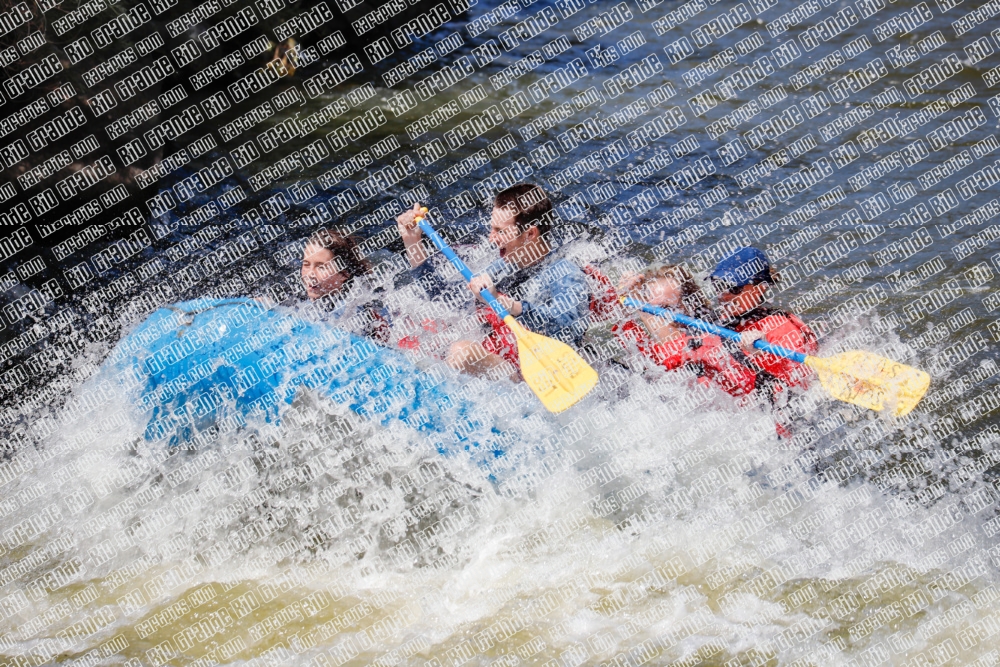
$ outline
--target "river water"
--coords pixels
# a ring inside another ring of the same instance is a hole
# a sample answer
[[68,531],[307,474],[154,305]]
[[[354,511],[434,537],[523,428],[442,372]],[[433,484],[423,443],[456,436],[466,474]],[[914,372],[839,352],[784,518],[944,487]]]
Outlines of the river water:
[[[379,282],[401,321],[426,311],[395,275],[400,245],[388,245],[397,208],[418,198],[432,207],[432,219],[483,266],[493,257],[482,239],[489,212],[481,196],[516,180],[537,180],[549,189],[562,216],[589,229],[575,252],[613,277],[639,259],[681,261],[702,273],[731,248],[750,242],[767,250],[785,278],[773,297],[820,331],[822,355],[860,347],[930,371],[933,388],[917,410],[901,421],[830,401],[814,386],[792,404],[795,438],[778,440],[768,411],[740,408],[724,395],[697,393],[681,378],[603,367],[601,386],[577,408],[555,418],[540,409],[523,387],[460,379],[464,396],[519,436],[520,466],[493,481],[468,456],[443,457],[411,430],[377,427],[306,391],[277,423],[256,423],[168,456],[142,440],[145,424],[111,393],[95,406],[100,366],[117,340],[151,308],[134,295],[108,310],[82,298],[72,305],[79,315],[52,345],[73,351],[71,361],[32,382],[4,418],[12,433],[31,427],[3,474],[4,551],[0,555],[0,657],[6,664],[211,665],[640,665],[997,665],[1000,557],[995,556],[996,374],[996,242],[966,253],[961,244],[989,227],[988,221],[949,226],[990,201],[989,189],[940,213],[930,201],[993,157],[925,189],[917,177],[962,152],[990,146],[997,125],[981,73],[997,63],[994,55],[973,66],[961,48],[988,33],[988,23],[957,39],[949,22],[973,8],[959,5],[899,39],[878,43],[875,26],[917,5],[898,1],[729,98],[700,98],[710,109],[698,117],[687,100],[848,4],[836,3],[775,39],[765,25],[796,6],[783,2],[673,65],[663,49],[730,6],[720,2],[660,36],[653,23],[678,6],[666,2],[634,17],[609,35],[572,40],[572,28],[613,9],[609,3],[589,4],[542,35],[522,43],[432,99],[396,116],[397,95],[439,64],[389,90],[374,77],[345,84],[294,110],[301,118],[341,99],[352,109],[331,127],[380,107],[388,121],[319,165],[278,182],[295,206],[263,226],[252,214],[196,224],[182,218],[207,201],[203,196],[148,223],[158,240],[125,266],[154,262],[155,284],[177,287],[161,302],[208,294],[292,297],[299,246],[326,206],[368,239]],[[733,131],[712,140],[707,127],[759,95],[772,104],[739,132],[816,94],[878,56],[888,75],[727,165]],[[852,178],[978,104],[988,122],[918,162],[855,188]],[[886,119],[902,120],[956,90],[946,113],[904,136],[889,138],[840,167],[829,153]],[[189,286],[179,276],[192,261],[244,234],[254,234],[259,246],[233,270]],[[447,130],[520,92],[533,104],[436,160]],[[966,62],[962,72],[913,101],[904,94],[903,81],[951,52]],[[343,190],[408,155],[416,168],[381,194],[352,202]],[[462,22],[447,25],[426,46],[456,31],[465,43],[438,63],[476,62],[470,49],[545,6],[540,1],[473,40]],[[872,47],[794,91],[788,77],[864,36]],[[497,93],[488,78],[561,36],[567,46]],[[816,185],[763,212],[761,191],[808,166],[821,175]],[[611,99],[603,81],[655,53],[663,69]],[[532,85],[579,60],[590,72],[539,102],[532,99]],[[885,49],[913,45],[938,31],[947,42],[909,66],[891,67]],[[877,98],[882,109],[836,137],[825,138],[819,128]],[[802,154],[749,184],[740,174],[793,141]],[[636,149],[628,136],[657,115],[676,120],[682,111],[684,124]],[[605,135],[564,144],[571,126],[619,113],[620,123]],[[584,51],[629,38],[637,48],[597,70]],[[460,114],[411,139],[406,126],[450,103]],[[300,189],[349,158],[359,165],[324,192]],[[521,129],[561,106],[574,112],[525,141]],[[729,53],[738,58],[693,87],[690,72]],[[568,180],[565,171],[601,148],[605,151]],[[483,0],[469,12],[473,21],[497,7]],[[320,137],[319,131],[282,148],[285,155]],[[258,204],[279,190],[274,184],[253,200]],[[872,217],[879,200],[892,209]],[[454,183],[438,178],[453,167]]]

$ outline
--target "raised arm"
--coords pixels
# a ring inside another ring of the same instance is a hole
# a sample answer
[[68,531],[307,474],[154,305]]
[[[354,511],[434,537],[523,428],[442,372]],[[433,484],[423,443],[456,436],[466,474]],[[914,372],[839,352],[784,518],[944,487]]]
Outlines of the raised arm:
[[420,203],[414,203],[413,208],[402,213],[397,218],[397,227],[404,244],[411,267],[416,268],[425,262],[427,255],[422,243],[423,233],[417,223],[416,217],[422,212]]

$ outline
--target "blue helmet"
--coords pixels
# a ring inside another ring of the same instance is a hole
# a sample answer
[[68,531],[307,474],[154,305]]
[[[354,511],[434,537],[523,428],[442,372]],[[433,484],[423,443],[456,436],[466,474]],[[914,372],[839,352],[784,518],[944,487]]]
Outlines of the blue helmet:
[[744,247],[736,250],[728,257],[720,261],[711,275],[712,280],[723,284],[728,288],[735,288],[765,282],[773,283],[769,259],[763,251],[752,247]]

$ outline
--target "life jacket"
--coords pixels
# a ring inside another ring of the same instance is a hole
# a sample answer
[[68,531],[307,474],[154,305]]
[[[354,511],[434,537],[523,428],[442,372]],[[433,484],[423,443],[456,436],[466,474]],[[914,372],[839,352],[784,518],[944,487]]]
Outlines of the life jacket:
[[365,326],[365,335],[373,340],[383,346],[389,346],[391,342],[391,326],[389,320],[380,312],[374,308],[369,311],[370,322]]
[[668,371],[687,366],[695,371],[701,384],[716,386],[736,397],[751,394],[755,387],[756,377],[753,371],[733,357],[718,336],[707,334],[694,335],[683,333],[664,343],[655,342],[641,323],[633,318],[613,325],[612,331],[624,347],[633,342],[643,355]]
[[[496,314],[492,309],[485,305],[477,302],[475,316],[483,325],[488,327],[488,332],[482,343],[487,352],[499,355],[509,362],[519,367],[519,360],[516,341],[512,331]],[[410,334],[397,340],[398,347],[405,350],[418,351],[421,346],[419,337],[415,334]],[[442,326],[434,319],[424,319],[421,323],[421,327],[426,331],[432,333],[438,333]]]
[[[417,335],[411,334],[401,338],[397,341],[397,345],[402,349],[417,351],[420,347],[420,341]],[[426,331],[432,333],[438,333],[439,327],[438,322],[430,318],[425,318],[421,323],[421,327]]]
[[[738,332],[749,331],[761,331],[766,334],[765,340],[769,343],[790,349],[797,352],[812,355],[818,351],[817,337],[814,332],[800,319],[792,313],[764,306],[760,306],[739,317],[732,320],[724,325]],[[806,365],[767,353],[761,352],[749,357],[749,362],[755,367],[765,372],[787,386],[806,386],[811,372]]]
[[487,352],[498,355],[519,368],[519,358],[515,336],[505,322],[489,307],[477,302],[477,317],[491,328],[482,343]]
[[355,316],[361,325],[358,333],[383,346],[390,346],[392,330],[390,322],[380,301],[373,300],[359,307]]
[[[477,302],[477,317],[490,327],[489,332],[483,342],[484,349],[488,352],[498,355],[519,368],[519,360],[516,339],[505,322],[488,306]],[[588,280],[590,293],[588,305],[592,321],[597,322],[605,321],[617,315],[619,306],[618,295],[611,281],[595,267],[586,264],[582,269]]]
[[[620,304],[617,292],[612,282],[598,269],[590,264],[581,268],[586,277],[590,293],[588,305],[592,322],[602,322],[614,319],[620,315]],[[519,367],[516,341],[510,329],[487,305],[477,302],[476,307],[476,314],[479,320],[489,328],[486,338],[483,342],[484,348],[489,352],[496,354]],[[409,334],[399,339],[396,344],[402,349],[415,351],[420,349],[420,338],[415,334]],[[440,324],[431,319],[425,319],[421,323],[422,328],[426,331],[437,333]]]
[[604,322],[620,314],[620,303],[618,294],[616,289],[608,277],[595,267],[591,265],[585,265],[582,269],[587,278],[590,288],[590,295],[589,308],[594,322]]
[[[380,300],[376,298],[358,306],[346,323],[346,327],[353,333],[366,337],[383,346],[390,347],[392,339],[392,328],[388,313]],[[335,313],[337,309],[332,307],[330,301],[318,301],[311,304],[313,310],[320,318],[331,311]],[[296,302],[290,299],[283,303],[292,305]]]
[[[817,336],[802,320],[792,313],[764,306],[760,306],[724,324],[737,332],[753,330],[766,332],[765,341],[805,354],[815,354],[818,350]],[[747,358],[747,364],[757,369],[757,387],[769,399],[775,414],[777,434],[782,438],[792,438],[791,422],[782,415],[781,407],[787,399],[787,388],[793,386],[806,387],[812,372],[808,366],[766,353],[760,352]]]

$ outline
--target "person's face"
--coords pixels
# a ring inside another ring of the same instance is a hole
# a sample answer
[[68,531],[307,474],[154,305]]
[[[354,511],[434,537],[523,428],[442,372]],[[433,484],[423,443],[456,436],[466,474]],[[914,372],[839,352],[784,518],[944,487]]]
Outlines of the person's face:
[[660,277],[647,282],[648,299],[651,304],[664,308],[675,309],[679,309],[682,304],[682,293],[681,288],[677,281],[669,277]]
[[347,272],[343,270],[338,271],[334,261],[334,255],[330,250],[310,243],[305,247],[302,261],[301,278],[309,298],[314,300],[339,291],[348,279]]
[[757,284],[747,285],[737,289],[723,291],[719,296],[719,300],[723,313],[729,317],[735,317],[751,311],[764,301],[769,286],[767,282],[762,282]]
[[515,222],[513,213],[501,207],[493,207],[491,217],[491,228],[489,240],[498,247],[501,258],[518,266],[522,266],[527,258],[523,249],[539,236],[537,227],[532,227],[523,233],[519,231]]

